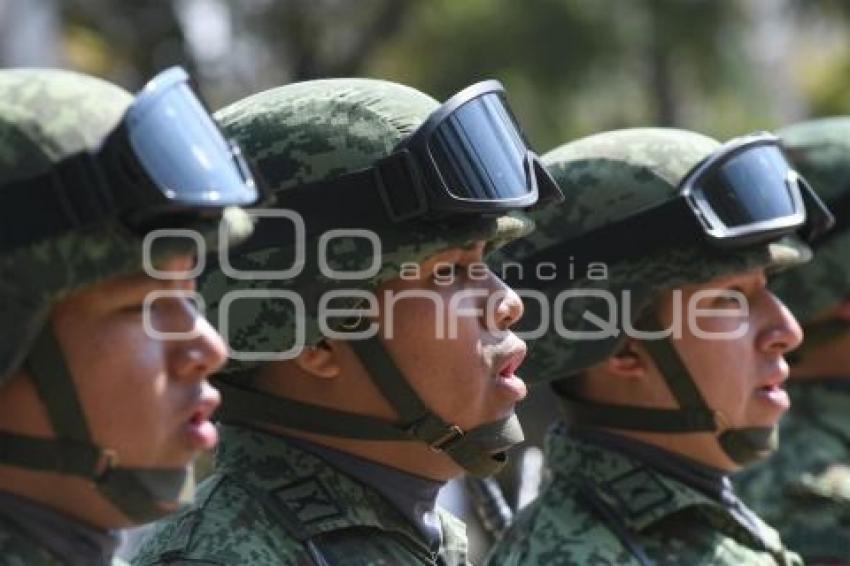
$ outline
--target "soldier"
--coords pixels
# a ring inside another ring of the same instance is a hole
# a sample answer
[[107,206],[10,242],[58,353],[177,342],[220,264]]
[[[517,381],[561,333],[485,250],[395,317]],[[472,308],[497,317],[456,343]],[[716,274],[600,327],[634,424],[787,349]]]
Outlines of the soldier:
[[512,408],[527,392],[514,372],[525,355],[525,344],[508,330],[522,315],[522,303],[481,261],[495,245],[528,232],[528,221],[505,213],[534,204],[540,195],[561,194],[518,130],[499,84],[491,80],[465,89],[441,106],[415,89],[382,81],[342,78],[289,85],[254,95],[220,111],[216,118],[239,141],[276,194],[277,204],[304,221],[300,249],[281,240],[292,220],[261,219],[253,239],[202,283],[202,290],[232,348],[234,359],[216,383],[222,387],[221,442],[215,474],[203,484],[197,506],[164,523],[133,560],[134,564],[465,564],[467,544],[463,524],[434,505],[443,482],[466,472],[482,475],[494,473],[505,462],[505,450],[523,438]]
[[189,272],[196,261],[194,241],[150,229],[187,230],[213,244],[221,223],[223,238],[246,237],[252,225],[243,211],[225,206],[247,204],[257,199],[252,177],[233,162],[236,157],[188,86],[186,73],[175,68],[156,76],[135,99],[120,88],[95,78],[59,70],[4,70],[0,76],[0,406],[0,565],[109,564],[117,541],[114,529],[149,521],[171,511],[191,492],[189,465],[194,455],[216,443],[216,431],[208,418],[220,400],[205,378],[225,361],[224,343],[185,297],[195,285]]
[[699,134],[673,129],[631,129],[599,134],[562,146],[543,158],[571,202],[533,216],[539,232],[505,250],[504,274],[513,285],[528,287],[544,297],[526,301],[528,328],[536,331],[548,305],[553,322],[531,349],[526,372],[532,382],[554,380],[572,424],[558,423],[546,439],[549,479],[537,501],[524,510],[488,558],[491,565],[570,564],[796,564],[799,557],[786,550],[775,532],[741,504],[730,487],[728,474],[772,451],[775,425],[789,404],[782,385],[788,374],[783,354],[797,346],[802,337],[794,317],[765,287],[770,272],[802,261],[809,249],[789,235],[802,226],[809,203],[808,231],[824,229],[830,219],[785,160],[774,137],[765,134],[736,139],[723,146]]
[[805,122],[783,129],[780,136],[792,161],[836,215],[837,225],[834,231],[814,244],[815,257],[809,265],[782,275],[771,286],[800,320],[805,331],[805,342],[792,358],[789,392],[794,404],[780,426],[781,449],[776,455],[736,479],[740,495],[758,512],[778,528],[784,539],[810,563],[850,564],[850,223],[850,117],[840,117]]

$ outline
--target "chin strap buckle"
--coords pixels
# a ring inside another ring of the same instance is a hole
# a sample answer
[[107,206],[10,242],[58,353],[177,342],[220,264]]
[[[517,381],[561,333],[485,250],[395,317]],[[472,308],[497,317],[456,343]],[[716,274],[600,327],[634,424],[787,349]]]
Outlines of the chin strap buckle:
[[115,450],[106,448],[101,450],[94,472],[94,476],[95,482],[100,482],[105,478],[109,471],[117,466],[119,459],[117,452]]
[[429,448],[434,452],[443,452],[448,448],[449,448],[458,441],[465,435],[464,431],[456,425],[451,425],[445,433],[429,444]]

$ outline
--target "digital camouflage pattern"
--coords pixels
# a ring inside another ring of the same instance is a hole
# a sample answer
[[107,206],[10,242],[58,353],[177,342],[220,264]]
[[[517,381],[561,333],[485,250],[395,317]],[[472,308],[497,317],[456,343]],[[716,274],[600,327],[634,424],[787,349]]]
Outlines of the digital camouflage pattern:
[[[534,233],[507,246],[495,255],[491,263],[497,273],[511,274],[510,262],[518,262],[539,251],[624,218],[637,211],[671,198],[688,171],[721,146],[715,140],[693,132],[662,128],[636,128],[596,134],[564,145],[543,155],[543,161],[569,199],[560,204],[530,213],[537,229]],[[800,240],[790,239],[733,252],[721,252],[704,244],[684,245],[672,239],[669,247],[647,251],[643,255],[607,265],[607,270],[581,267],[565,286],[572,290],[608,291],[616,298],[617,310],[612,314],[605,301],[597,297],[575,297],[567,301],[558,313],[565,329],[580,332],[596,332],[593,340],[564,340],[555,331],[557,321],[550,321],[549,332],[531,343],[523,368],[526,381],[533,383],[564,378],[602,361],[614,352],[622,340],[625,314],[623,292],[631,293],[630,321],[633,325],[648,305],[665,291],[690,283],[701,283],[720,276],[764,266],[774,269],[797,264],[808,258],[808,249]],[[518,325],[519,329],[535,329],[540,327],[539,301],[527,300],[525,315]],[[612,332],[599,338],[600,325],[588,319],[592,315],[612,323]],[[544,291],[551,307],[562,288]],[[569,273],[569,257],[557,269]]]
[[738,493],[761,516],[777,528],[788,545],[803,556],[807,563],[850,564],[850,429],[847,425],[850,412],[850,381],[825,380],[813,383],[793,384],[787,388],[793,400],[791,409],[782,420],[780,427],[781,449],[769,459],[735,477]]
[[[377,160],[390,154],[396,145],[412,133],[439,105],[434,99],[414,89],[396,83],[364,79],[326,79],[286,85],[245,98],[217,112],[216,118],[228,136],[234,138],[276,198],[276,208],[286,208],[286,190],[298,185],[328,179],[369,167]],[[320,296],[333,289],[373,289],[381,283],[398,276],[402,263],[421,261],[446,248],[468,245],[477,240],[489,240],[492,247],[528,233],[531,223],[518,215],[478,220],[464,219],[437,223],[427,220],[386,225],[379,230],[381,265],[378,275],[365,279],[339,281],[322,275],[318,266],[318,234],[311,235],[309,218],[305,219],[307,234],[305,264],[299,276],[281,280],[262,278],[239,280],[229,278],[221,270],[210,270],[201,286],[214,325],[221,320],[221,300],[229,291],[270,290],[296,291],[304,302],[307,318],[301,321],[305,336],[296,338],[296,312],[289,300],[242,300],[227,313],[228,328],[218,327],[233,350],[241,352],[282,352],[288,350],[302,338],[307,345],[316,343],[322,338],[315,316]],[[249,244],[230,261],[239,270],[285,270],[294,264],[296,248],[289,229],[279,239],[260,245]],[[328,247],[327,262],[334,270],[364,270],[371,265],[376,252],[364,238],[338,238]],[[231,360],[224,371],[244,370],[256,366],[256,362]],[[351,308],[360,301],[341,300],[332,304],[339,308]],[[358,228],[358,219],[353,215],[350,228]]]
[[439,511],[444,543],[438,554],[430,550],[416,529],[380,494],[334,469],[315,456],[293,446],[278,436],[232,425],[222,425],[215,473],[201,484],[194,507],[162,521],[131,562],[137,566],[180,564],[243,566],[302,565],[322,564],[320,557],[330,565],[373,566],[390,566],[415,564],[449,566],[467,564],[465,525],[446,512]]
[[[784,128],[778,132],[789,157],[797,168],[827,205],[839,198],[850,196],[850,117],[836,117],[805,122]],[[824,243],[816,246],[815,258],[807,265],[788,272],[777,278],[771,286],[804,325],[816,315],[850,296],[850,230],[845,229],[838,233],[830,235]]]
[[521,512],[502,540],[494,547],[486,562],[491,566],[583,566],[590,564],[641,565],[635,554],[623,541],[623,537],[610,527],[613,520],[601,518],[600,512],[587,501],[591,492],[628,532],[631,540],[652,564],[773,565],[802,565],[800,557],[784,548],[777,533],[763,522],[758,525],[761,536],[757,537],[724,507],[701,493],[622,454],[571,437],[562,421],[547,435],[546,446],[549,476],[538,499]]
[[[743,498],[781,531],[788,543],[802,554],[807,561],[817,563],[850,564],[850,386],[850,371],[841,376],[825,376],[820,380],[794,383],[792,370],[792,384],[787,388],[792,400],[792,408],[781,422],[779,451],[765,462],[739,475],[736,481]],[[803,324],[806,340],[801,349],[801,356],[806,357],[808,344],[842,339],[840,332],[847,333],[847,325],[837,325],[833,328],[807,324],[820,313],[850,297],[850,234],[845,225],[838,232],[815,244],[815,256],[810,264],[778,276],[770,285]],[[850,194],[850,117],[835,117],[803,122],[778,131],[790,158],[827,205]],[[838,218],[839,224],[847,219]]]
[[[57,162],[75,153],[95,149],[109,132],[117,125],[133,98],[129,93],[105,81],[72,72],[56,70],[1,70],[0,75],[0,184],[46,172]],[[21,247],[0,257],[0,385],[20,365],[31,343],[43,326],[53,303],[72,290],[112,275],[142,271],[142,239],[130,234],[120,225],[112,222],[86,231],[70,232],[62,236]],[[244,237],[250,229],[250,223],[242,211],[234,209],[227,212],[224,231],[228,238]],[[157,263],[173,253],[192,251],[186,239],[159,240],[152,251],[152,259]],[[218,225],[197,225],[214,244]]]

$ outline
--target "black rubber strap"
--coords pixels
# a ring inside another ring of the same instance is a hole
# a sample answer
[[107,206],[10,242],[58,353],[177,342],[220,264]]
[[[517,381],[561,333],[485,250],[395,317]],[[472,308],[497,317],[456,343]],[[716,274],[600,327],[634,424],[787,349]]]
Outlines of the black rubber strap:
[[4,432],[0,432],[0,463],[32,470],[72,475],[94,480],[99,479],[114,463],[109,454],[93,444],[65,439],[51,439]]
[[262,423],[330,436],[357,439],[380,440],[410,440],[411,436],[403,427],[394,423],[373,417],[318,406],[264,393],[236,385],[229,379],[215,379],[214,384],[220,391],[225,401],[215,414],[215,419],[227,423],[237,423],[241,424]]
[[[708,406],[701,393],[694,382],[689,371],[669,338],[646,340],[641,342],[649,353],[681,409],[708,411]],[[662,330],[660,323],[653,319],[643,327],[647,330],[658,332]]]
[[105,218],[115,215],[118,208],[113,192],[105,181],[99,168],[95,165],[93,155],[86,151],[67,157],[42,174],[5,184],[2,189],[3,204],[0,208],[0,251],[6,251],[71,231],[102,222]]
[[664,409],[597,403],[570,399],[561,395],[561,401],[571,418],[581,425],[651,432],[711,432],[717,429],[715,414],[711,410],[688,409]]
[[[588,402],[571,398],[567,395],[560,393],[564,406],[575,421],[584,425],[653,432],[685,433],[690,432],[716,432],[720,427],[716,413],[709,407],[690,375],[688,370],[669,338],[642,341],[679,406],[674,409],[664,409]],[[661,324],[655,319],[642,322],[642,329],[650,331],[662,331]]]
[[25,365],[34,382],[40,399],[45,406],[52,428],[58,437],[85,443],[91,442],[91,434],[85,419],[83,409],[79,401],[75,385],[65,362],[61,348],[56,339],[49,321],[37,336],[27,358]]
[[[509,269],[505,280],[508,285],[519,285],[540,290],[558,287],[571,283],[570,273],[582,272],[593,262],[615,263],[626,259],[644,256],[648,250],[669,246],[673,243],[681,244],[702,241],[703,233],[684,197],[678,197],[636,213],[624,219],[610,223],[584,234],[542,249],[522,261],[522,279],[517,279],[518,274]],[[553,277],[545,280],[535,280],[533,274],[537,273],[537,265],[551,263],[558,267]],[[575,269],[566,269],[567,264]],[[525,277],[526,272],[532,277]]]
[[[403,151],[394,153],[378,162],[372,167],[340,176],[330,180],[301,185],[278,193],[273,206],[299,212],[305,220],[307,235],[317,235],[332,229],[384,227],[388,224],[421,216],[427,211],[427,203],[417,166],[408,153]],[[264,248],[279,242],[280,235],[272,223],[260,222],[247,246],[251,249]],[[257,166],[262,172],[273,171],[283,172],[291,169],[291,163],[282,156],[272,156],[258,161]],[[284,175],[277,179],[269,179],[270,186],[275,186],[289,177]]]

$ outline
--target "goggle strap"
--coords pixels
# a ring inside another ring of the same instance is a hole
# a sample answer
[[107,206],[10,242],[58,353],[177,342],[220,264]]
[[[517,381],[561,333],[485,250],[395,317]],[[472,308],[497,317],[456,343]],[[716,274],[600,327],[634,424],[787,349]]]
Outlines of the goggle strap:
[[844,205],[844,209],[828,207],[807,182],[803,181],[800,184],[800,191],[806,211],[806,221],[799,235],[808,242],[814,242],[832,230],[836,228],[836,218],[846,218],[846,213],[850,211],[850,197]]
[[[373,167],[344,175],[325,181],[319,181],[276,192],[273,206],[298,212],[305,220],[307,237],[318,235],[334,229],[347,228],[380,228],[395,220],[390,211],[392,205],[423,209],[424,196],[410,199],[412,180],[416,174],[404,171],[405,167],[402,161],[407,157],[382,160],[380,168]],[[270,223],[257,224],[254,234],[242,251],[280,244],[280,234]],[[259,164],[261,170],[275,170],[277,164],[264,162]],[[399,210],[399,214],[407,211],[406,220],[416,216],[409,211]]]
[[[412,155],[408,150],[403,149],[377,162],[375,168],[375,178],[377,188],[387,214],[393,222],[398,223],[420,217],[428,212],[428,203],[421,175]],[[409,188],[409,190],[399,190],[399,187]]]
[[[631,258],[645,257],[646,251],[671,246],[671,235],[675,235],[674,242],[683,243],[700,241],[701,232],[684,197],[677,196],[658,205],[644,210],[581,235],[541,250],[522,261],[521,279],[506,278],[507,284],[541,290],[569,284],[570,273],[581,273],[593,262],[615,263]],[[553,264],[557,268],[554,277],[539,281],[524,277],[526,273],[534,275],[537,271],[537,266],[544,263]],[[568,269],[566,265],[572,265],[575,269]]]
[[0,252],[5,252],[66,233],[100,223],[116,213],[116,202],[93,160],[92,153],[82,152],[65,158],[48,171],[34,176],[8,183],[2,189],[3,205],[0,210]]
[[555,180],[540,160],[540,158],[535,155],[529,157],[530,167],[530,178],[534,178],[538,188],[538,202],[530,207],[529,210],[535,210],[545,208],[565,201],[565,196]]

